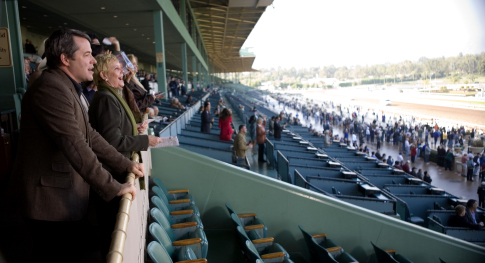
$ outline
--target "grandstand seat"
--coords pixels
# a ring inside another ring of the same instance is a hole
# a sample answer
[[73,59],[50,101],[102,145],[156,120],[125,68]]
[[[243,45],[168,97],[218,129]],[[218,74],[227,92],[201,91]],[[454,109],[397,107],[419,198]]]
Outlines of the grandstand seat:
[[326,238],[326,234],[319,234],[311,235],[303,229],[303,228],[300,224],[299,227],[304,237],[304,239],[308,249],[309,249],[312,262],[325,263],[329,262],[334,263],[353,262],[357,262],[357,260],[347,253],[344,250],[331,240]]
[[[225,203],[227,209],[230,215],[232,214],[236,214],[240,221],[241,222],[241,226],[244,227],[252,225],[265,225],[263,221],[257,218],[255,213],[251,213],[237,214],[228,203]],[[267,227],[265,226],[262,233],[260,234],[262,237],[266,237],[267,233]]]
[[195,215],[193,210],[188,210],[170,211],[166,204],[157,196],[152,196],[150,200],[150,208],[156,207],[162,211],[165,216],[169,221],[170,224],[174,224],[188,222],[197,222],[198,226],[200,226],[200,228],[204,228],[201,219],[200,221],[200,217]]
[[[255,233],[250,235],[253,239],[257,239],[266,238],[267,236],[267,227],[263,224],[253,224],[243,225],[243,224],[239,217],[234,212],[230,215],[234,225],[234,227],[241,226],[247,232]],[[257,223],[259,222],[254,222]]]
[[393,249],[388,249],[384,250],[378,247],[371,241],[371,243],[374,248],[375,254],[376,252],[377,262],[380,263],[394,263],[392,262],[401,263],[410,263],[413,262],[403,256],[398,254],[395,254],[395,250]]
[[[173,263],[173,261],[167,251],[161,244],[156,241],[151,241],[147,247],[147,251],[148,255],[153,262],[158,263]],[[175,263],[205,263],[208,261],[205,259],[198,259],[196,260],[179,261]]]
[[420,217],[416,216],[415,216],[411,213],[408,205],[406,204],[408,203],[404,203],[405,207],[405,217],[406,221],[416,224],[420,225],[424,225],[424,219]]
[[246,254],[250,262],[257,262],[257,260],[261,260],[265,263],[281,262],[282,263],[294,263],[287,257],[285,257],[285,252],[281,251],[280,249],[284,250],[281,246],[273,248],[276,250],[271,250],[271,252],[267,254],[260,255],[255,247],[251,241],[247,240],[246,243]]
[[[201,258],[205,258],[207,255],[207,251],[208,245],[207,240],[204,235],[188,239],[177,240],[175,241],[171,239],[165,230],[157,223],[155,222],[149,225],[149,232],[152,238],[159,242],[166,250],[171,257],[175,260],[191,260]],[[200,229],[199,232],[203,232]]]
[[249,231],[250,235],[248,235],[244,229],[240,226],[236,226],[236,234],[238,242],[243,250],[245,249],[245,241],[250,240],[257,249],[259,253],[263,253],[264,251],[268,251],[273,245],[274,247],[274,238],[272,237],[260,238],[253,230]]
[[193,198],[191,194],[189,194],[189,190],[184,189],[178,190],[174,190],[168,191],[161,179],[157,178],[156,178],[153,180],[155,185],[159,187],[167,197],[168,200],[188,199],[190,199],[192,203],[193,202]]
[[188,222],[176,224],[171,225],[166,216],[157,208],[155,207],[150,210],[150,218],[149,222],[156,222],[165,229],[171,240],[175,240],[191,238],[197,234],[195,232],[199,229],[203,232],[202,228],[198,227],[197,222]]
[[169,201],[166,196],[158,186],[154,186],[153,185],[152,190],[157,196],[161,198],[164,203],[168,206],[171,211],[176,211],[190,209],[194,210],[194,214],[195,214],[200,217],[200,214],[198,209],[193,202],[190,201],[190,199],[181,199],[173,200]]

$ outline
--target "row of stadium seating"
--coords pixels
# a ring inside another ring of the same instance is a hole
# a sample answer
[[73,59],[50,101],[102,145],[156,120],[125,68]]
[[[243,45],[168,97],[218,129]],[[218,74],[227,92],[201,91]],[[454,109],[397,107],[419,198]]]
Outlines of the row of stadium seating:
[[[403,220],[472,242],[485,242],[485,230],[475,230],[447,226],[447,222],[450,215],[454,214],[453,208],[459,204],[465,204],[467,200],[463,200],[443,190],[433,186],[421,180],[369,157],[335,140],[328,148],[323,148],[323,139],[319,138],[308,132],[307,128],[299,126],[288,126],[281,140],[277,141],[268,136],[266,143],[267,160],[278,170],[279,176],[283,181],[325,194],[362,207],[386,214],[399,216]],[[233,96],[241,105],[252,106],[244,98]],[[478,213],[485,218],[485,211],[479,209]],[[434,213],[434,209],[442,211],[438,214]]]
[[159,178],[155,178],[151,185],[153,185],[150,192],[150,214],[149,235],[147,235],[147,255],[145,262],[163,263],[176,261],[182,263],[198,263],[207,262],[208,241],[204,231],[199,211],[193,199],[188,190],[174,190],[168,191],[164,184]]

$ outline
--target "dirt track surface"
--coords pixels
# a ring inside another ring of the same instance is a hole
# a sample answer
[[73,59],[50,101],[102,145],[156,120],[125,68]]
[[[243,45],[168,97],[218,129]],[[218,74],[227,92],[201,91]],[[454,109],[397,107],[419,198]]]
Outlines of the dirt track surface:
[[[458,122],[464,122],[473,123],[479,125],[485,125],[485,111],[458,108],[435,106],[430,106],[426,105],[409,103],[397,102],[393,102],[393,106],[385,106],[390,108],[389,109],[401,111],[412,114],[423,114],[436,117],[437,118],[443,118],[456,120]],[[374,104],[379,106],[379,100],[375,99],[370,99],[361,98],[353,100],[356,102],[362,102]]]

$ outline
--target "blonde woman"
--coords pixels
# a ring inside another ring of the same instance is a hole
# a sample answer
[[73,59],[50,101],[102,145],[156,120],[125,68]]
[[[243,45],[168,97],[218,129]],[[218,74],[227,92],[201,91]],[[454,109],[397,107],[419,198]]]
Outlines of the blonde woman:
[[[127,158],[130,158],[134,152],[146,151],[149,146],[154,146],[161,142],[161,138],[149,135],[138,135],[137,125],[132,110],[136,105],[133,100],[128,99],[127,90],[129,88],[124,85],[123,76],[123,70],[121,64],[115,56],[111,54],[103,54],[96,57],[97,62],[94,66],[93,80],[98,89],[91,102],[89,109],[89,121],[92,127],[112,146]],[[95,205],[97,213],[98,222],[101,228],[101,241],[103,253],[107,253],[110,243],[111,237],[111,233],[114,228],[120,198],[116,198],[108,203],[104,202],[96,193],[92,193],[90,197]],[[122,183],[125,182],[126,172],[121,174],[115,173],[110,167],[102,166],[112,174],[114,179]]]

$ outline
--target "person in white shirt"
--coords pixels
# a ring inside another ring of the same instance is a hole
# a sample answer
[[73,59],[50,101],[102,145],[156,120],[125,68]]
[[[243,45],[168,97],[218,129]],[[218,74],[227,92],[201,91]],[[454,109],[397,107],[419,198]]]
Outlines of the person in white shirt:
[[403,162],[403,157],[401,152],[399,152],[399,154],[396,160],[397,161],[400,163],[401,166]]

